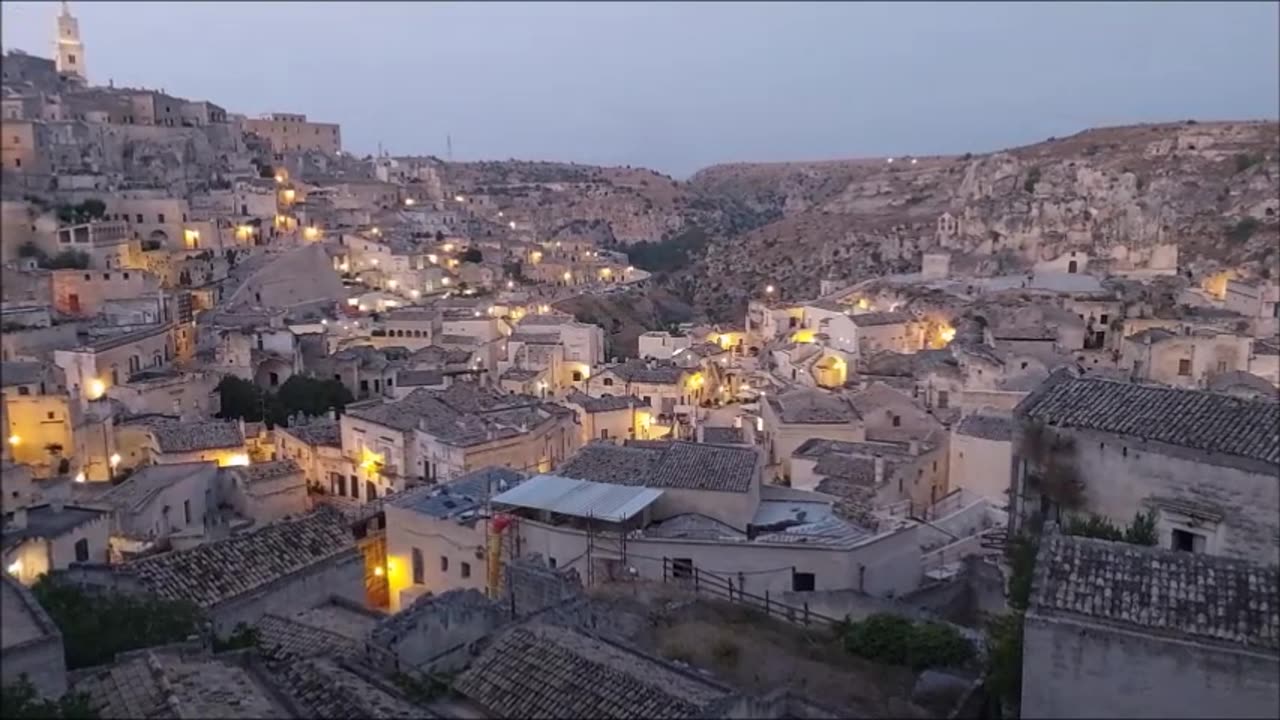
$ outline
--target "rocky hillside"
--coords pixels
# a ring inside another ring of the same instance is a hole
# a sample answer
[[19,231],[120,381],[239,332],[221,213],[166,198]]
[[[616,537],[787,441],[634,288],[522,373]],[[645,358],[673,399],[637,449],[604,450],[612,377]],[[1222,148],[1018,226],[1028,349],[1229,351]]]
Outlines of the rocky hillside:
[[1280,125],[1275,122],[1189,122],[1096,129],[1024,147],[984,155],[878,158],[826,162],[722,165],[704,169],[683,183],[651,170],[540,162],[438,163],[437,171],[444,193],[466,195],[468,203],[519,222],[541,240],[566,234],[590,234],[597,242],[629,248],[636,265],[660,272],[659,282],[712,320],[740,318],[745,301],[771,283],[792,298],[815,295],[820,279],[855,281],[887,273],[919,270],[922,253],[941,249],[952,253],[953,267],[981,274],[1016,271],[1072,251],[1086,253],[1091,271],[1174,263],[1198,276],[1228,266],[1248,275],[1266,273],[1280,261]]
[[689,180],[690,192],[718,203],[779,215],[778,219],[743,233],[716,235],[702,258],[670,279],[713,316],[736,316],[748,297],[773,283],[788,297],[813,296],[819,278],[858,280],[884,273],[918,270],[922,252],[945,248],[958,264],[983,273],[1015,270],[1077,250],[1089,255],[1091,268],[1126,268],[1171,261],[1170,246],[1178,246],[1178,265],[1200,274],[1225,265],[1264,275],[1278,262],[1280,198],[1280,126],[1276,123],[1184,123],[1098,129],[1017,149],[977,156],[900,158],[800,164],[725,165],[705,169]]
[[667,329],[674,323],[692,321],[695,315],[691,307],[662,288],[654,288],[647,291],[631,291],[597,295],[583,295],[556,303],[554,309],[574,315],[580,321],[596,324],[604,328],[606,336],[606,354],[608,358],[637,356],[638,338],[646,330]]

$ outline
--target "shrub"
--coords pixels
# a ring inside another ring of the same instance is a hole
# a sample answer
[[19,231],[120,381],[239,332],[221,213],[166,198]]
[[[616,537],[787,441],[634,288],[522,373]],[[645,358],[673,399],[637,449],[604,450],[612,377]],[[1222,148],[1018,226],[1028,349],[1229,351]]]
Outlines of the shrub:
[[973,645],[955,629],[947,625],[932,622],[916,623],[907,618],[889,613],[878,613],[845,626],[843,641],[846,650],[855,655],[887,664],[908,666],[917,671],[929,668],[961,665],[974,656]]
[[1246,171],[1251,167],[1262,162],[1264,158],[1260,155],[1256,155],[1244,153],[1239,153],[1234,156],[1235,172],[1240,173]]
[[740,649],[737,643],[731,639],[724,637],[720,637],[713,645],[711,650],[713,658],[719,663],[727,667],[732,667],[737,665],[740,654]]
[[39,580],[31,590],[62,633],[68,670],[111,662],[117,653],[157,645],[182,641],[199,632],[203,619],[202,611],[190,603],[132,596],[111,592],[91,593],[46,575]]
[[1020,702],[1022,681],[1024,616],[1022,612],[1018,611],[990,618],[986,628],[988,653],[987,682],[990,693],[995,697],[1002,699],[1006,705],[1015,709]]
[[1041,177],[1041,170],[1037,167],[1032,167],[1028,172],[1023,185],[1024,190],[1028,193],[1034,192],[1035,187]]
[[1238,222],[1227,231],[1228,239],[1236,243],[1243,243],[1248,241],[1253,235],[1260,225],[1259,221],[1252,217],[1245,217]]
[[40,698],[24,672],[14,683],[0,687],[0,717],[15,720],[29,718],[97,718],[98,716],[91,706],[89,696],[84,693],[68,693],[56,701]]

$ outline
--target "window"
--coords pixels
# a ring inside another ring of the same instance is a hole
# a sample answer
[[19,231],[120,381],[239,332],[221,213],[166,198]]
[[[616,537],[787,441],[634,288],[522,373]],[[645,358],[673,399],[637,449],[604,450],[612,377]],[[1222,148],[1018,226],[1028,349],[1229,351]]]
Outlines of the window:
[[901,427],[901,417],[896,415],[892,416],[892,427]]
[[89,558],[88,539],[80,539],[75,544],[74,549],[76,562],[87,562]]
[[552,557],[548,557],[548,564],[551,569],[557,569],[557,562],[556,558]]
[[1171,549],[1178,551],[1196,553],[1203,553],[1205,550],[1205,537],[1195,533],[1179,529],[1173,529],[1171,535]]
[[440,564],[441,572],[448,572],[449,566],[449,558],[446,556],[440,556]]
[[1178,376],[1190,376],[1191,372],[1191,361],[1188,359],[1180,359],[1178,362]]
[[471,574],[471,565],[467,562],[462,562],[460,567],[461,573],[461,578],[469,578]]
[[1227,370],[1227,365],[1226,361],[1218,361],[1217,366],[1217,373],[1225,373]]
[[366,481],[366,500],[371,501],[377,499],[377,489],[375,484],[371,481]]
[[50,411],[46,413],[46,416],[48,420],[54,420],[55,418],[55,412],[51,411]]
[[574,371],[572,374],[572,380],[575,382],[580,382],[582,379],[582,373],[579,371]]
[[793,591],[800,592],[812,592],[815,588],[815,576],[813,573],[793,572]]
[[158,220],[156,221],[161,224],[165,223],[165,217],[163,213],[158,213],[157,216]]
[[614,383],[612,377],[607,377],[603,379],[603,386],[611,387]]
[[651,396],[643,396],[642,400],[647,404],[651,404]]
[[949,391],[939,391],[937,398],[937,407],[940,409],[948,409],[949,405]]
[[932,468],[933,472],[937,472],[938,468],[938,464],[937,461],[933,461],[932,466]]
[[672,558],[670,564],[672,579],[691,579],[694,574],[694,568],[692,558]]
[[275,372],[270,372],[269,375],[269,384],[273,387],[279,386],[279,375]]
[[20,386],[18,389],[18,394],[23,396],[30,395],[30,388],[26,386]]
[[76,55],[74,54],[69,54],[68,56],[68,60],[70,65],[74,65],[76,62]]
[[421,550],[417,548],[412,548],[412,570],[413,582],[416,586],[424,584],[424,576],[425,572],[423,556]]
[[605,440],[609,439],[608,430],[603,428],[600,432],[600,439]]
[[183,500],[184,520],[184,524],[191,524],[191,515],[190,500]]
[[143,214],[139,212],[136,216],[136,222],[139,223],[143,223],[144,221]]

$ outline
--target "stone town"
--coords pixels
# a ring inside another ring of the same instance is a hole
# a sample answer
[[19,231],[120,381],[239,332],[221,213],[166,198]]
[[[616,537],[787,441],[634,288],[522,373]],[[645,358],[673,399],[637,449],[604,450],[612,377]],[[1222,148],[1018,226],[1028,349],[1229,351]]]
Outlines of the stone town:
[[[1120,266],[1075,250],[1010,274],[975,273],[952,255],[966,217],[945,212],[917,266],[856,281],[820,280],[804,299],[763,284],[735,321],[652,323],[624,344],[582,301],[645,295],[659,279],[627,253],[629,242],[664,239],[657,222],[625,222],[603,237],[599,218],[551,217],[511,198],[527,192],[611,193],[523,175],[482,185],[438,158],[358,157],[344,150],[340,127],[294,111],[253,118],[161,90],[94,84],[77,18],[61,3],[53,60],[11,50],[3,57],[3,405],[3,678],[6,694],[106,717],[728,718],[987,717],[997,708],[1029,717],[1276,717],[1280,712],[1280,414],[1276,276],[1239,271],[1182,284],[1177,244],[1164,244]],[[173,619],[168,635],[127,627],[129,607]]]

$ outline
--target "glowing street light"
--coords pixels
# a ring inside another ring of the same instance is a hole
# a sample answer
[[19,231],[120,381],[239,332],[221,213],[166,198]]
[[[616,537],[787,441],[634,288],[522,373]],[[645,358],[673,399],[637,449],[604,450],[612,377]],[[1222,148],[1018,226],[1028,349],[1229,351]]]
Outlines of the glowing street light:
[[13,434],[8,437],[8,441],[11,446],[18,446],[21,442],[21,438],[17,434]]
[[410,197],[411,198],[405,198],[403,203],[407,206],[412,206],[416,203],[415,199]]
[[464,196],[459,194],[454,196],[454,200],[459,203],[463,203],[466,201],[465,200]]
[[775,292],[775,288],[774,286],[770,284],[765,287],[765,293],[770,295],[774,293]]
[[101,379],[93,378],[88,381],[87,386],[87,395],[90,400],[95,400],[100,398],[105,394],[106,388],[105,382]]
[[112,469],[115,469],[120,463],[122,459],[118,453],[113,453],[109,458],[109,463]]

